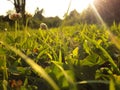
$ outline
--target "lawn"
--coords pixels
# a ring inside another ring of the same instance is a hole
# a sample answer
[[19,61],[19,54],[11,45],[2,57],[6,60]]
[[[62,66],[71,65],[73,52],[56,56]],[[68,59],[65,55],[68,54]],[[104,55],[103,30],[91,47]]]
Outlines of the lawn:
[[25,30],[20,30],[6,31],[0,32],[0,86],[0,90],[120,90],[120,34],[120,26],[115,24],[111,26],[106,28],[98,25],[92,24],[93,25],[87,24],[79,24],[74,26],[63,26],[58,28],[54,28],[47,30],[34,30],[27,28],[25,32]]

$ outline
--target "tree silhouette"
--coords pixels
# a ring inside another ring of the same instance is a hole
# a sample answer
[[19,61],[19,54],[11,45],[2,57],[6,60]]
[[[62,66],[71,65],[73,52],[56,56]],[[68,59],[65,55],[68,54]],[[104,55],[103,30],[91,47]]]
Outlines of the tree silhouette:
[[64,25],[71,25],[78,24],[80,19],[80,13],[77,12],[75,8],[74,10],[70,12],[70,13],[65,19],[65,21]]
[[120,8],[119,10],[120,6],[120,0],[95,0],[95,2],[94,3],[97,10],[99,14],[100,14],[104,21],[108,23],[108,24],[112,24],[114,20],[117,24],[118,23],[120,22]]
[[38,6],[37,9],[35,11],[34,19],[35,18],[39,20],[41,20],[45,17],[41,14],[43,14],[44,9],[39,10]]
[[23,24],[25,25],[26,24],[26,20],[25,11],[26,0],[14,0],[14,2],[13,2],[10,0],[7,1],[11,1],[14,5],[16,12],[17,13],[21,13],[23,20]]

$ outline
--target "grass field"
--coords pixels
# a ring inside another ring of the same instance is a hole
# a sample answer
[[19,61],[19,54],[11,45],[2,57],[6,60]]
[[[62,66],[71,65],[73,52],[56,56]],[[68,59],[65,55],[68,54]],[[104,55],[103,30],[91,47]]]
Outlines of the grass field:
[[90,25],[86,24],[79,24],[81,25],[70,26],[66,26],[58,28],[54,28],[49,30],[33,30],[28,28],[27,31],[18,30],[14,31],[10,31],[0,32],[0,86],[0,90],[120,90],[120,34],[120,26],[115,24],[108,28],[106,28],[94,24]]

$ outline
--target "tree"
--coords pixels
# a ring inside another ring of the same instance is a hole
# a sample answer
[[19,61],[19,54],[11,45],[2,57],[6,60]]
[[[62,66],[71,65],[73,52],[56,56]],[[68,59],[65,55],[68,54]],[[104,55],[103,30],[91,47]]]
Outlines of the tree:
[[44,9],[39,10],[39,9],[38,7],[35,11],[34,19],[35,18],[36,19],[41,20],[45,17],[41,14],[43,14]]
[[30,19],[29,25],[31,28],[38,29],[40,27],[40,23],[42,23],[42,20],[45,18],[42,14],[44,10],[44,9],[39,10],[38,6],[35,11],[35,13],[31,20]]
[[15,9],[17,13],[21,13],[22,17],[23,17],[23,21],[24,25],[26,24],[26,20],[25,11],[26,0],[14,0],[14,2],[13,2],[10,0],[8,1],[11,1],[14,5]]
[[117,24],[118,23],[120,22],[120,8],[119,10],[120,6],[120,0],[95,0],[94,4],[98,12],[105,22],[109,24],[112,24],[114,20]]
[[96,17],[95,12],[91,6],[90,4],[89,7],[83,11],[80,15],[80,22],[84,23],[93,24],[98,24],[99,22]]
[[73,25],[80,22],[79,19],[80,21],[80,15],[76,10],[72,10],[74,11],[71,11],[69,15],[65,18],[65,23],[63,24],[68,25]]
[[61,25],[62,21],[58,16],[54,17],[47,17],[42,20],[43,22],[47,24],[49,28],[59,27]]

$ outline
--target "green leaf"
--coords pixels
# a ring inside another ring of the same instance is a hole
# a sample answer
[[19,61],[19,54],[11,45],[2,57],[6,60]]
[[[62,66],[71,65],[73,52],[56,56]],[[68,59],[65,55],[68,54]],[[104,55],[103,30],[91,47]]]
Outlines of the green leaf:
[[53,59],[51,54],[50,56],[50,53],[46,53],[48,57],[52,60]]
[[6,50],[4,48],[0,47],[0,55],[6,54]]
[[84,49],[86,52],[86,53],[90,54],[90,47],[88,45],[88,41],[86,39],[83,44]]
[[73,57],[78,57],[78,55],[79,47],[76,47],[72,52]]
[[100,38],[97,42],[99,46],[102,42],[102,41]]
[[104,63],[105,61],[98,55],[94,53],[93,54],[88,56],[83,60],[80,61],[80,65],[85,65],[89,66],[100,65]]
[[109,90],[117,90],[115,88],[115,84],[112,78],[110,81]]
[[6,56],[4,55],[0,55],[0,67],[7,65],[6,64]]
[[0,67],[4,66],[4,60],[2,59],[0,59]]
[[26,78],[24,82],[24,86],[27,86],[28,82],[28,78]]
[[62,53],[60,49],[59,52],[59,62],[62,62]]

